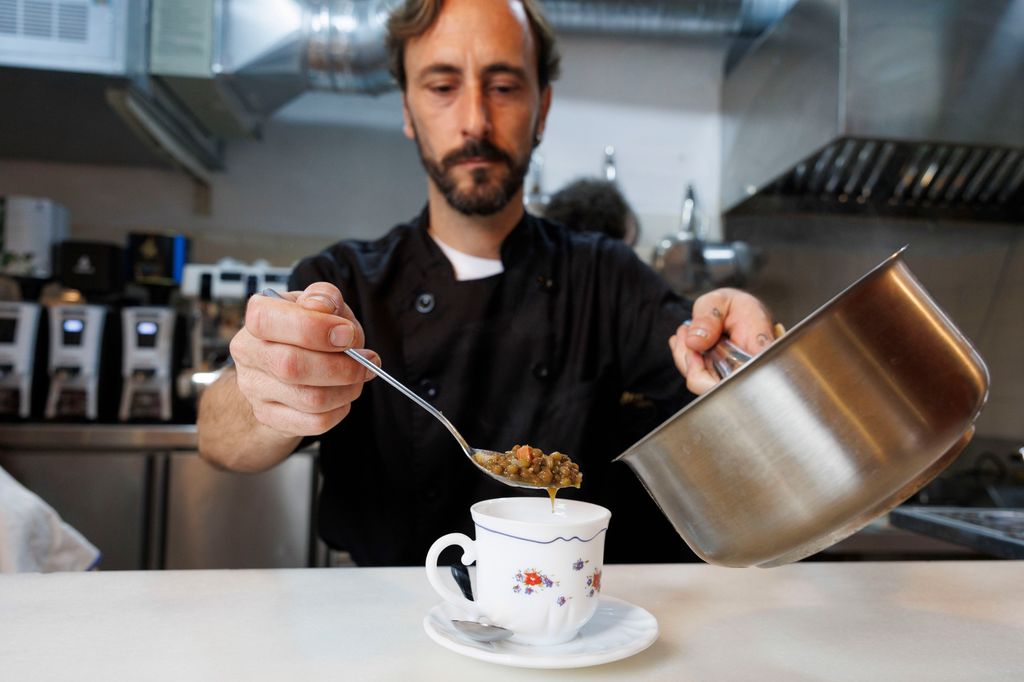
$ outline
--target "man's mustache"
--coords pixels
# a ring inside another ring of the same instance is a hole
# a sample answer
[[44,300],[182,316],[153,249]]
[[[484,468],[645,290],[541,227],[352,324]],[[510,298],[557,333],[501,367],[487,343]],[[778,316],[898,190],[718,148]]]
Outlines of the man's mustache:
[[459,163],[473,159],[480,159],[488,161],[500,161],[512,167],[512,161],[511,156],[487,140],[470,140],[462,147],[445,155],[441,161],[443,168],[447,171]]

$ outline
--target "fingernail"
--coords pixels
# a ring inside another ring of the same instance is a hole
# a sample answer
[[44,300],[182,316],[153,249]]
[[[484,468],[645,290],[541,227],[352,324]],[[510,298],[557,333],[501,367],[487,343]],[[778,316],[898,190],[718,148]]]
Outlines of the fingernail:
[[354,336],[354,329],[349,325],[338,325],[331,330],[330,335],[330,341],[332,345],[340,347],[347,347],[352,344]]
[[698,327],[696,328],[691,327],[690,334],[696,336],[700,338],[708,338],[708,334],[707,330]]
[[317,303],[325,310],[333,313],[336,309],[335,302],[331,299],[325,296],[317,294],[313,294],[303,298],[303,302],[309,301]]

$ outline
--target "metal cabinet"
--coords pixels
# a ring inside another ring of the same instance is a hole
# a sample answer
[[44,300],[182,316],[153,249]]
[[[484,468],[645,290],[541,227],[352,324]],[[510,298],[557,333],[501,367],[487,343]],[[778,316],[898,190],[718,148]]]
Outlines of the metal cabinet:
[[316,472],[312,453],[298,453],[271,470],[257,474],[241,474],[216,470],[193,453],[174,453],[168,459],[165,537],[162,566],[169,569],[216,568],[295,568],[313,565],[314,543],[311,523]]
[[317,544],[313,529],[313,511],[317,481],[314,451],[302,451],[265,473],[243,474],[217,470],[198,457],[194,426],[18,424],[0,426],[0,466],[38,495],[103,552],[100,570],[251,568],[307,567],[322,563],[323,547]]
[[98,567],[102,570],[125,569],[147,568],[151,537],[148,531],[151,507],[152,458],[135,454],[48,453],[0,453],[0,465],[23,485],[44,500],[70,525],[79,531],[103,553]]

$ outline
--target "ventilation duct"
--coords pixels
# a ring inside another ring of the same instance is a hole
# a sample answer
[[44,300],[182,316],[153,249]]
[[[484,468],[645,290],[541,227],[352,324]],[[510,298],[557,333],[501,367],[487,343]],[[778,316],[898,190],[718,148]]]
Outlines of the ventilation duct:
[[619,0],[546,0],[543,4],[549,20],[557,31],[676,37],[755,37],[769,28],[786,13],[795,0],[720,0],[716,1],[680,0],[653,0],[634,2]]
[[152,21],[150,73],[174,93],[211,133],[228,136],[255,134],[261,122],[286,103],[308,90],[377,94],[392,88],[383,41],[388,14],[400,0],[152,0]]
[[[306,90],[376,94],[393,88],[384,44],[387,16],[402,0],[153,0],[151,73],[161,78],[214,133],[228,135],[252,132],[269,114]],[[634,2],[599,0],[547,0],[543,6],[556,31],[673,36],[716,36],[747,37],[757,35],[783,15],[795,0],[644,1]]]

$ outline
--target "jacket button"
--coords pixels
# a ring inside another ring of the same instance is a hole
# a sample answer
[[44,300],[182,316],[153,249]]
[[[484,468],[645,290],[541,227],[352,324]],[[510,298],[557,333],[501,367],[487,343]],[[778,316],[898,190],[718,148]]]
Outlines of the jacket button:
[[435,300],[433,295],[429,293],[422,293],[416,298],[415,307],[418,312],[425,314],[431,312],[435,306]]
[[546,380],[550,376],[550,372],[549,368],[547,364],[542,362],[537,364],[533,368],[533,375],[539,380]]
[[439,395],[439,388],[435,383],[428,379],[425,379],[419,382],[420,393],[427,398],[433,400]]
[[554,291],[555,287],[555,283],[553,279],[546,276],[542,275],[537,277],[538,288],[542,291],[550,293]]

